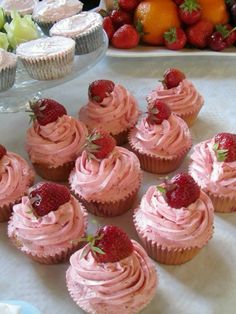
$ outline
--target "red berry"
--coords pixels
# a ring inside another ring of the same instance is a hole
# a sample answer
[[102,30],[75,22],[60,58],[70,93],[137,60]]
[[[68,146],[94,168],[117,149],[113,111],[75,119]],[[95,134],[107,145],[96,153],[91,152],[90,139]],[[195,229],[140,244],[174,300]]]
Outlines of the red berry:
[[147,119],[148,123],[153,124],[161,124],[163,121],[164,120],[168,119],[171,113],[171,111],[169,107],[163,102],[159,100],[155,100],[152,104],[149,105],[148,112],[148,117]]
[[178,50],[183,49],[187,41],[187,38],[184,31],[180,28],[171,28],[170,30],[165,32],[163,36],[164,36],[164,43],[167,48],[173,50]]
[[105,16],[103,19],[103,27],[107,35],[109,40],[111,39],[115,31],[115,28],[112,22],[112,20],[110,16]]
[[132,25],[126,24],[122,26],[121,26],[114,34],[111,40],[112,45],[116,48],[123,49],[128,49],[136,47],[138,45],[140,37],[138,32],[134,26]]
[[54,183],[46,182],[36,183],[33,187],[32,186],[29,190],[29,197],[33,210],[37,217],[38,216],[44,216],[48,214],[48,213],[52,211],[56,211],[60,206],[66,203],[70,200],[71,197],[69,189],[65,186]]
[[186,32],[188,43],[198,48],[204,48],[207,46],[209,38],[213,32],[214,28],[214,25],[209,21],[205,20],[201,20],[199,21],[193,25],[189,26],[186,31]]
[[43,98],[45,99],[40,99],[35,102],[32,102],[30,105],[31,111],[32,109],[33,115],[32,114],[31,117],[36,118],[37,122],[41,125],[43,125],[43,126],[55,121],[60,117],[67,114],[67,112],[63,105],[62,105],[55,100]]
[[88,153],[94,156],[99,159],[101,159],[105,158],[112,152],[116,145],[116,141],[115,140],[107,131],[101,130],[94,130],[90,135],[88,138],[86,146],[86,151],[87,149]]
[[184,1],[185,0],[174,0],[174,1],[178,6],[182,4]]
[[200,193],[200,189],[196,182],[194,180],[189,174],[184,173],[180,173],[176,175],[170,180],[170,181],[166,183],[166,195],[165,195],[168,205],[174,208],[177,208],[186,207],[195,202],[199,197]]
[[163,81],[162,82],[164,86],[168,89],[170,89],[178,86],[180,82],[182,82],[185,78],[185,74],[179,70],[175,68],[168,68],[164,73],[163,77]]
[[214,138],[215,145],[214,145],[213,149],[214,149],[216,153],[217,159],[219,161],[231,162],[236,161],[236,134],[230,133],[218,133]]
[[115,84],[110,80],[95,80],[97,81],[93,81],[89,86],[88,91],[88,95],[91,100],[97,102],[97,103],[101,103],[102,102],[104,98],[108,97],[112,92],[114,90]]
[[125,24],[132,24],[132,17],[129,13],[124,11],[120,9],[116,9],[111,12],[110,16],[112,20],[113,25],[117,28],[118,28]]
[[135,10],[135,9],[138,5],[139,4],[139,0],[118,0],[118,2],[119,8],[120,8],[125,11],[129,12]]
[[217,31],[213,33],[210,37],[208,41],[209,48],[212,50],[216,51],[220,51],[226,48],[226,44],[222,35],[220,32]]
[[6,155],[7,151],[5,147],[4,146],[0,144],[0,161],[1,159],[4,155]]
[[180,5],[178,10],[179,16],[182,22],[188,25],[191,25],[195,23],[200,20],[201,16],[201,7],[197,1],[195,0],[186,0]]
[[127,234],[121,229],[115,226],[111,225],[107,225],[98,229],[95,238],[96,239],[94,244],[95,248],[98,248],[104,252],[104,254],[100,254],[93,250],[92,249],[92,253],[97,262],[102,263],[112,263],[117,262],[131,255],[133,251],[133,245]]
[[[222,36],[223,40],[225,44],[225,46],[223,49],[219,49],[222,50],[227,47],[229,47],[233,45],[235,43],[236,39],[236,32],[230,24],[224,24],[226,25],[219,24],[215,26],[216,32],[219,32]],[[211,38],[210,38],[209,43],[210,45],[211,39]],[[215,50],[214,48],[213,50]],[[219,38],[219,35],[218,36]]]

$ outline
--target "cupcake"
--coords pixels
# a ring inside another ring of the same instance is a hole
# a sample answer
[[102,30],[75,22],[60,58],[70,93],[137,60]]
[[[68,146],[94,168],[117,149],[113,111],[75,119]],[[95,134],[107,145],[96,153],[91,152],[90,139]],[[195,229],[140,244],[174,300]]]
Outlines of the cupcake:
[[81,247],[82,239],[85,234],[87,226],[87,213],[83,207],[70,193],[67,187],[55,183],[45,182],[34,185],[28,192],[28,196],[23,196],[21,202],[13,207],[13,213],[8,225],[8,235],[13,244],[21,251],[34,260],[44,264],[55,264],[67,260],[74,251]]
[[[130,240],[127,234],[119,228],[110,224],[99,229],[95,238],[95,245],[88,245],[73,254],[70,259],[70,266],[66,273],[66,280],[68,289],[71,296],[78,306],[87,313],[112,314],[120,313],[127,314],[134,314],[138,313],[149,304],[156,292],[157,278],[155,268],[142,247],[135,240]],[[96,252],[104,252],[102,254]]]
[[138,156],[142,169],[149,172],[161,174],[164,173],[168,173],[175,170],[179,167],[187,153],[190,150],[192,143],[190,132],[186,122],[174,113],[172,113],[167,105],[161,101],[157,100],[150,104],[148,110],[148,115],[142,118],[139,122],[130,132],[128,138],[132,151]]
[[150,257],[159,262],[165,264],[170,264],[175,265],[184,263],[190,260],[205,246],[212,236],[213,230],[213,216],[214,209],[210,199],[198,186],[191,176],[187,174],[181,173],[169,180],[159,186],[151,186],[144,195],[139,206],[135,211],[134,216],[134,222],[136,230]]
[[37,23],[45,34],[45,35],[49,35],[49,31],[53,24],[59,21],[68,17],[70,17],[81,12],[83,7],[83,3],[77,0],[44,0],[42,1],[37,3],[34,8],[32,16],[33,20]]
[[101,15],[95,12],[84,12],[62,20],[54,24],[50,31],[50,36],[60,36],[69,37],[75,40],[76,44],[75,48],[75,52],[77,55],[90,53],[96,50],[102,45],[104,37],[103,34],[103,28],[102,19]]
[[0,223],[8,220],[12,212],[12,208],[14,204],[20,202],[21,198],[27,191],[29,187],[33,184],[35,176],[34,172],[23,158],[17,154],[7,151],[4,146],[0,145]]
[[8,52],[3,49],[0,48],[0,92],[4,91],[10,88],[14,85],[16,73],[17,63],[17,58],[15,54]]
[[71,173],[69,179],[70,186],[72,191],[91,213],[98,216],[117,216],[122,214],[131,208],[141,184],[141,173],[139,161],[135,154],[124,148],[115,145],[115,141],[106,131],[96,130],[89,136],[89,142],[82,154],[75,162],[75,167]]
[[11,15],[11,12],[15,10],[22,16],[28,15],[32,14],[34,7],[37,4],[37,0],[23,0],[25,1],[19,0],[3,0],[0,2],[0,6],[4,9],[5,14],[9,19]]
[[212,201],[216,212],[229,212],[236,211],[236,134],[228,133],[219,133],[212,138],[195,145],[191,157],[192,161],[189,168],[189,172],[204,191],[208,194]]
[[74,167],[74,163],[76,159],[80,154],[86,141],[87,133],[87,129],[83,123],[72,117],[67,115],[66,109],[62,105],[51,99],[40,99],[30,105],[35,119],[32,126],[27,130],[26,141],[26,149],[29,155],[29,157],[36,171],[42,178],[53,181],[66,181],[71,171]]
[[127,136],[129,131],[136,123],[138,119],[139,113],[137,101],[131,93],[124,87],[122,85],[116,84],[109,80],[98,80],[91,83],[88,90],[89,99],[87,104],[80,109],[79,114],[80,120],[84,122],[91,131],[94,128],[101,127],[106,130],[116,139],[117,145],[121,145],[127,142]]
[[204,102],[203,98],[196,89],[192,83],[192,82],[185,78],[185,75],[177,69],[168,69],[164,74],[164,78],[161,85],[160,85],[147,96],[147,102],[151,103],[156,100],[160,100],[166,102],[170,109],[178,115],[184,120],[185,120],[189,127],[193,125]]
[[69,74],[72,70],[74,57],[75,47],[75,43],[73,39],[62,37],[56,36],[54,37],[49,37],[41,38],[20,44],[16,49],[16,53],[23,64],[30,77],[36,80],[47,80],[58,79],[63,77]]

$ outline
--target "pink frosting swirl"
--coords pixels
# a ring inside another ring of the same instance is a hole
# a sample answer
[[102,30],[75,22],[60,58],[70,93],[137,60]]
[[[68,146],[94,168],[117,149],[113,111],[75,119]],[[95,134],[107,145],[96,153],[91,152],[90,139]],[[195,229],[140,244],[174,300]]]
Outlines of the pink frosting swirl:
[[128,257],[118,262],[112,263],[97,263],[90,251],[84,258],[83,253],[86,248],[78,251],[71,256],[70,263],[71,265],[67,271],[67,284],[73,299],[84,309],[90,313],[105,314],[105,313],[116,314],[118,309],[119,313],[129,314],[138,313],[153,297],[156,291],[157,279],[155,268],[144,249],[136,242],[132,241],[134,248],[133,253]]
[[73,190],[88,201],[102,201],[106,202],[115,201],[122,199],[137,189],[140,183],[141,177],[140,163],[136,155],[125,148],[116,146],[114,150],[108,157],[101,160],[93,159],[89,158],[87,153],[85,150],[80,157],[76,160],[75,167],[70,176],[69,181]]
[[185,79],[175,88],[167,89],[161,84],[147,96],[148,103],[150,103],[157,99],[165,102],[169,106],[172,111],[181,116],[182,115],[199,110],[202,106],[204,102],[203,97],[199,93],[194,86],[189,80]]
[[87,134],[87,130],[84,124],[70,116],[64,115],[53,122],[48,124],[44,126],[40,125],[36,122],[34,124],[31,128],[27,130],[26,149],[29,154],[30,158],[33,163],[41,163],[49,165],[56,167],[68,162],[73,161],[78,157],[85,143]]
[[196,201],[185,208],[183,207],[179,209],[171,208],[167,203],[163,195],[157,190],[156,186],[151,186],[143,197],[140,206],[135,212],[134,217],[135,223],[144,235],[155,242],[159,245],[170,248],[202,247],[211,237],[213,230],[213,213],[214,211],[212,203],[207,195],[201,191],[200,196]]
[[26,252],[31,252],[39,254],[53,255],[63,250],[72,246],[71,240],[79,240],[85,233],[87,222],[87,214],[79,202],[72,196],[70,201],[62,205],[55,211],[53,211],[46,215],[38,218],[34,216],[29,198],[25,196],[20,204],[15,205],[13,208],[13,214],[9,224],[8,231],[9,237],[15,236],[21,245],[21,249]]
[[106,130],[115,135],[130,128],[134,126],[138,119],[139,114],[137,102],[133,95],[130,94],[128,90],[124,87],[120,85],[115,85],[113,92],[107,97],[99,104],[90,100],[87,105],[82,107],[79,112],[79,116],[80,120],[84,122],[88,127],[90,129],[101,127]]
[[172,113],[168,120],[163,120],[162,124],[148,124],[146,117],[142,118],[141,120],[131,132],[130,137],[131,141],[136,148],[140,151],[157,156],[161,156],[166,157],[171,156],[175,156],[191,147],[192,144],[191,135],[188,127],[184,120]]
[[209,139],[198,144],[194,146],[194,150],[191,156],[192,162],[190,165],[189,171],[193,177],[204,190],[209,191],[215,194],[219,194],[231,197],[236,197],[236,161],[232,162],[219,162],[213,149],[214,139]]
[[2,157],[0,161],[0,207],[4,206],[19,200],[26,193],[29,186],[33,183],[35,175],[34,171],[30,168],[28,164],[22,157],[17,154],[11,152],[7,152],[7,154]]

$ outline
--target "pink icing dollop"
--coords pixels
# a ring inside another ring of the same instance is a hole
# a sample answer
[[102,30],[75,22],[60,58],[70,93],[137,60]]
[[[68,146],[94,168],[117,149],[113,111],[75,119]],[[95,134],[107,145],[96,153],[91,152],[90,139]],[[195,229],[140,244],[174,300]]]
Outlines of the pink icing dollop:
[[200,248],[205,245],[207,241],[211,238],[213,230],[213,215],[214,209],[211,201],[205,193],[201,191],[198,199],[187,207],[183,207],[179,209],[171,208],[167,203],[162,193],[157,190],[156,186],[151,186],[143,197],[139,208],[135,210],[134,219],[135,223],[140,231],[140,233],[163,247],[174,248],[199,247]]
[[23,251],[33,253],[40,254],[53,255],[67,248],[71,248],[73,240],[78,241],[85,234],[87,223],[87,214],[79,202],[72,196],[71,197],[70,201],[60,206],[56,211],[52,211],[46,215],[38,218],[33,214],[33,210],[28,197],[24,196],[21,203],[18,204],[13,207],[13,213],[8,228],[8,233],[9,237],[16,237]]
[[78,251],[71,256],[70,261],[70,266],[66,273],[68,289],[72,297],[79,306],[90,313],[108,314],[116,314],[117,312],[125,314],[137,313],[151,301],[155,293],[157,284],[157,277],[154,265],[150,260],[145,251],[138,243],[132,240],[134,251],[130,256],[118,262],[112,263],[97,263],[90,251],[84,258],[83,253],[86,248]]
[[80,154],[86,141],[87,134],[88,134],[86,126],[81,122],[70,116],[64,115],[58,118],[55,122],[52,122],[44,126],[39,125],[36,121],[33,126],[27,130],[26,149],[33,163],[41,163],[49,165],[55,167],[62,165],[67,162],[74,161]]
[[101,127],[109,132],[114,135],[126,130],[134,126],[138,119],[139,113],[137,102],[133,95],[124,87],[117,84],[112,92],[108,97],[104,98],[101,103],[97,103],[89,100],[87,104],[81,108],[79,112],[79,116],[80,120],[84,122],[88,127],[90,129]]
[[213,149],[214,139],[209,139],[198,144],[194,146],[194,150],[191,156],[192,162],[189,168],[189,172],[202,188],[204,190],[212,192],[214,194],[219,194],[231,197],[236,197],[236,161],[230,162],[225,162],[217,161],[216,153]]
[[140,121],[132,130],[129,137],[131,141],[135,148],[144,153],[147,153],[156,156],[167,157],[171,156],[175,156],[186,150],[191,147],[192,143],[191,135],[188,127],[185,121],[183,120],[175,114],[171,113],[170,117],[162,122],[161,124],[152,124],[148,123],[146,117],[142,118]]
[[147,97],[148,104],[156,100],[160,100],[165,102],[169,106],[172,111],[181,116],[186,114],[200,110],[204,102],[203,98],[196,89],[194,85],[188,79],[184,79],[178,86],[170,89],[166,89],[162,84],[157,86],[157,88],[150,93]]
[[33,183],[35,176],[34,172],[23,158],[17,154],[11,152],[7,152],[7,154],[2,157],[0,161],[0,207],[16,202],[14,201],[19,201],[22,196],[26,193],[29,186]]
[[83,197],[87,201],[102,201],[106,202],[115,201],[122,199],[137,189],[140,183],[141,177],[140,163],[136,155],[125,148],[116,146],[113,152],[109,154],[106,158],[99,160],[94,158],[90,158],[85,150],[80,157],[76,161],[74,170],[71,173],[69,180],[72,190]]

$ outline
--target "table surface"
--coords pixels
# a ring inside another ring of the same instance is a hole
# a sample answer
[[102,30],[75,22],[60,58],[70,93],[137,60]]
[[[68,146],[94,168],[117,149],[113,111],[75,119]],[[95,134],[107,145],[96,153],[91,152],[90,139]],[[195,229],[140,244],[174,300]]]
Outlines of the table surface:
[[[43,96],[52,97],[64,104],[70,114],[76,116],[80,107],[86,103],[88,85],[91,81],[103,78],[110,79],[127,87],[137,98],[140,108],[145,111],[145,96],[156,86],[164,71],[168,67],[176,67],[182,69],[206,99],[197,121],[191,129],[194,143],[211,137],[216,133],[222,131],[236,132],[235,80],[236,58],[212,57],[181,57],[175,58],[167,57],[148,59],[114,59],[106,57],[93,68],[76,79],[61,86],[43,92]],[[215,233],[207,246],[192,261],[180,266],[167,266],[155,263],[159,278],[159,283],[154,300],[150,304],[142,313],[147,314],[170,314],[175,313],[182,314],[200,314],[235,313],[236,301],[236,274],[235,270],[236,250],[235,244],[236,230],[236,213],[230,214],[215,214]],[[0,231],[0,299],[20,299],[30,302],[39,308],[43,314],[74,314],[83,313],[70,298],[65,285],[65,272],[68,267],[68,263],[50,266],[42,265],[32,261],[22,254],[12,246],[6,235],[7,223],[1,223]],[[11,151],[17,152],[27,158],[24,148],[25,133],[29,125],[26,113],[0,114],[0,141]],[[122,216],[110,219],[104,218],[96,218],[99,223],[111,223],[116,224],[124,228],[132,238],[137,239],[132,220],[132,210]],[[158,176],[144,173],[144,181],[139,193],[136,205],[150,184],[158,184]],[[189,162],[188,156],[180,169],[186,169]],[[91,223],[89,230],[94,228]]]

